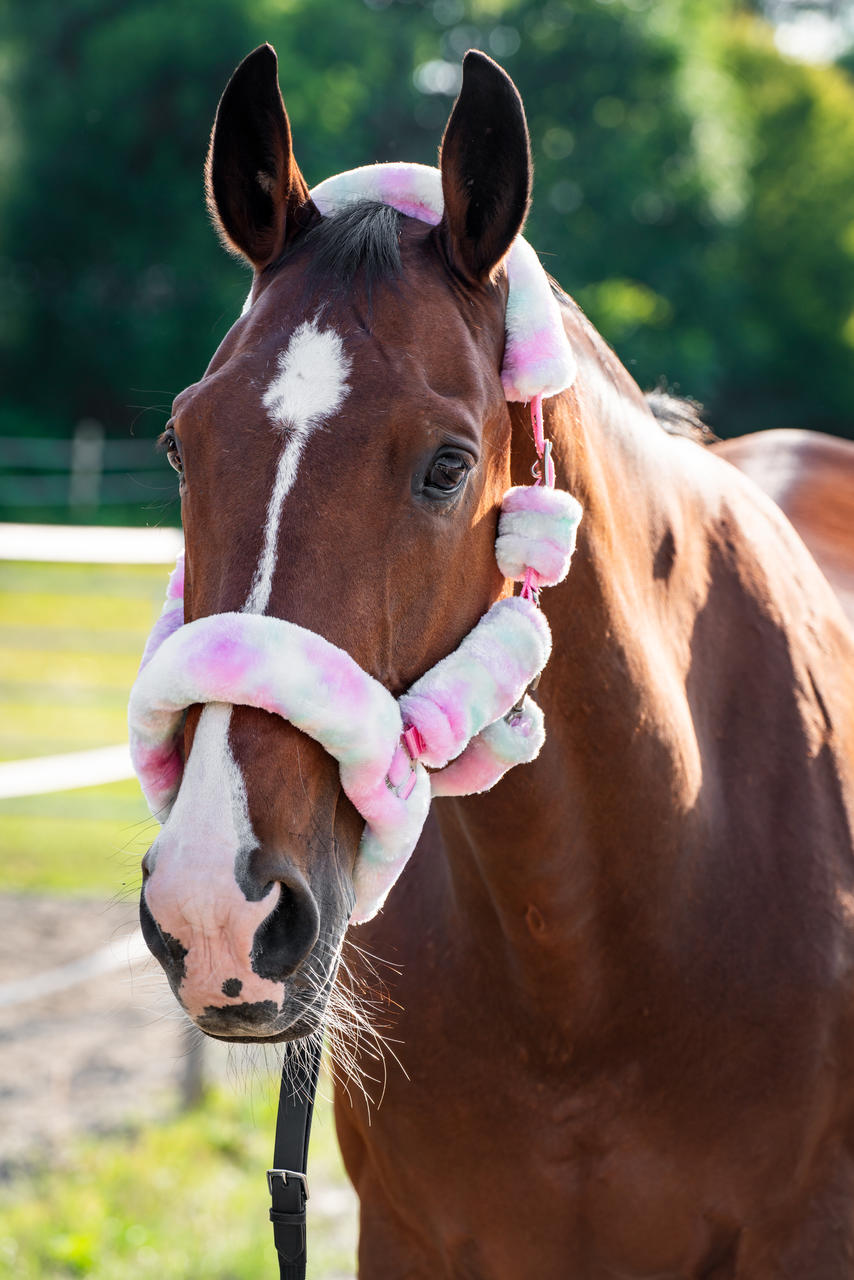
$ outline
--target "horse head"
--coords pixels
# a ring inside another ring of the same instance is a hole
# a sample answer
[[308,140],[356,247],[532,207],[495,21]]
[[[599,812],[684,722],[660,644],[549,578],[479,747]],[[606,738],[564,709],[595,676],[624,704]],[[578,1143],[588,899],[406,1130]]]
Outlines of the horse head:
[[[498,506],[511,481],[510,438],[522,410],[508,406],[501,378],[508,283],[503,263],[527,213],[531,178],[528,134],[520,97],[506,74],[482,53],[466,55],[462,88],[442,140],[440,167],[444,211],[434,224],[376,201],[356,201],[325,217],[297,167],[272,48],[263,45],[242,63],[223,92],[206,164],[210,211],[227,247],[249,261],[255,274],[247,303],[199,381],[178,395],[163,441],[179,477],[186,550],[185,622],[233,612],[286,619],[336,645],[395,696],[456,646],[492,604],[512,589],[495,563]],[[184,774],[173,807],[144,861],[141,913],[145,936],[188,1014],[208,1033],[228,1039],[285,1040],[309,1034],[322,1016],[354,902],[353,875],[364,819],[343,792],[337,762],[317,741],[269,710],[222,701],[190,707],[183,729]]]

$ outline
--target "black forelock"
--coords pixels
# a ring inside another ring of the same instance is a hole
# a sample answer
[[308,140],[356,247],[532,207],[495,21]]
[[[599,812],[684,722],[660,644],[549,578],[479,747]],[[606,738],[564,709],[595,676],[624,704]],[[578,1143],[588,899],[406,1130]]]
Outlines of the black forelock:
[[273,270],[299,255],[307,255],[308,283],[346,287],[359,272],[369,291],[375,283],[398,276],[401,269],[400,237],[402,216],[396,209],[376,201],[361,200],[323,218],[296,239],[285,255],[267,270]]

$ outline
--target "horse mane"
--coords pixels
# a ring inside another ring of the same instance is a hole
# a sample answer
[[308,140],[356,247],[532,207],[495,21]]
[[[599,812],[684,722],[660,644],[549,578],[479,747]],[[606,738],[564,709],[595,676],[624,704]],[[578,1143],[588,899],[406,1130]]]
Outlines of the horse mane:
[[[643,394],[648,407],[662,429],[669,434],[688,438],[702,445],[709,445],[719,439],[702,418],[703,406],[693,398],[675,396],[665,389],[666,385],[663,381],[657,387]],[[584,326],[602,353],[619,360],[611,346],[593,325],[579,304],[550,274],[549,281],[554,296],[561,306],[572,311]]]
[[338,291],[348,287],[359,271],[369,291],[373,285],[397,276],[401,269],[400,236],[402,215],[390,206],[377,201],[360,200],[336,212],[323,217],[295,240],[267,270],[277,270],[288,259],[298,252],[307,251],[306,278],[310,285],[334,285]]
[[691,397],[676,397],[660,387],[645,393],[646,402],[659,424],[668,434],[687,437],[702,445],[713,444],[717,439],[716,435],[701,417],[703,406]]

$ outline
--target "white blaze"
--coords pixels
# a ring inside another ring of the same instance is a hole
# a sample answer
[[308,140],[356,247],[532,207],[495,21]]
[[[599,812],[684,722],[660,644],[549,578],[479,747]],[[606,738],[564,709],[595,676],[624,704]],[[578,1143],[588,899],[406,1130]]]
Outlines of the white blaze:
[[[248,810],[245,780],[228,744],[232,705],[210,703],[202,712],[178,796],[158,843],[170,857],[152,859],[152,875],[146,893],[153,916],[162,927],[190,947],[186,958],[187,986],[196,990],[197,1013],[205,1006],[226,1004],[219,989],[223,980],[236,975],[243,981],[240,1001],[280,1000],[280,986],[252,973],[250,957],[255,931],[276,905],[278,894],[269,893],[261,902],[248,902],[239,884],[250,854],[257,844]],[[267,510],[262,551],[243,612],[263,614],[268,606],[276,564],[283,503],[294,483],[307,440],[313,431],[336,412],[347,394],[350,363],[338,334],[311,321],[299,325],[277,361],[276,372],[262,399],[275,430],[285,437]]]
[[276,563],[282,506],[295,481],[306,442],[312,431],[339,408],[348,391],[347,375],[351,366],[340,337],[333,329],[320,330],[312,320],[300,325],[293,333],[287,347],[278,357],[276,374],[264,395],[263,402],[274,425],[288,436],[280,457],[267,513],[263,548],[243,612],[263,614],[268,605]]
[[226,1005],[221,989],[223,981],[236,976],[243,982],[240,1001],[281,1000],[280,985],[258,976],[251,970],[251,953],[256,930],[276,906],[279,894],[275,884],[262,900],[249,902],[238,882],[257,843],[250,819],[243,776],[229,746],[228,737],[232,706],[213,702],[203,709],[176,802],[159,836],[146,891],[148,905],[159,926],[189,948],[186,960],[185,990],[193,994],[187,1011],[197,1015],[210,1005]]

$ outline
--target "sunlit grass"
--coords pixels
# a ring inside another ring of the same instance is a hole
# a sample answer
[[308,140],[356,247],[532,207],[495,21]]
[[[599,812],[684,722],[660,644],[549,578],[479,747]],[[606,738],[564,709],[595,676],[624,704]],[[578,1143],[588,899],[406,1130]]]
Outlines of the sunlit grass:
[[16,648],[0,643],[0,668],[3,672],[5,681],[20,684],[43,684],[51,695],[61,700],[65,691],[95,695],[100,690],[113,690],[128,691],[128,673],[132,679],[140,655],[137,651],[135,663],[132,655],[105,652],[67,651],[61,652],[28,648]]
[[[157,1127],[144,1123],[128,1134],[79,1142],[59,1166],[19,1180],[0,1193],[0,1276],[24,1280],[64,1280],[76,1276],[91,1276],[101,1280],[254,1280],[277,1273],[264,1170],[269,1166],[275,1113],[275,1088],[271,1080],[264,1089],[243,1090],[239,1097],[216,1089],[200,1107]],[[334,1134],[330,1104],[320,1100],[313,1127],[309,1174],[314,1193],[309,1203],[309,1279],[324,1280],[353,1275],[353,1214]]]
[[142,800],[121,793],[129,785],[122,783],[86,790],[0,801],[0,890],[109,895],[135,892],[139,884],[141,859],[157,829]]
[[[253,1280],[277,1273],[264,1172],[270,1163],[276,1096],[275,1080],[260,1088],[240,1080],[233,1095],[217,1089],[196,1109],[166,1122],[141,1115],[127,1134],[78,1141],[52,1168],[13,1180],[0,1191],[0,1280],[63,1280],[84,1275],[103,1280]],[[148,631],[160,608],[167,578],[167,568],[0,563],[0,761],[113,745],[126,739],[126,701]],[[135,896],[140,880],[139,862],[156,829],[134,779],[109,785],[0,801],[0,891]],[[309,1278],[329,1280],[353,1275],[354,1215],[336,1145],[330,1103],[319,1099],[312,1135]]]
[[67,688],[57,691],[55,687],[47,684],[24,689],[0,682],[0,760],[9,760],[114,745],[125,741],[127,736],[126,692],[118,690],[108,698],[101,693],[96,698],[91,690],[71,691]]
[[[166,566],[102,566],[1,563],[0,568],[0,760],[21,759],[117,744],[127,739],[126,704],[144,643],[162,601],[167,577]],[[140,859],[150,841],[153,826],[135,780],[50,795],[0,800],[0,889],[111,894],[136,887]]]

